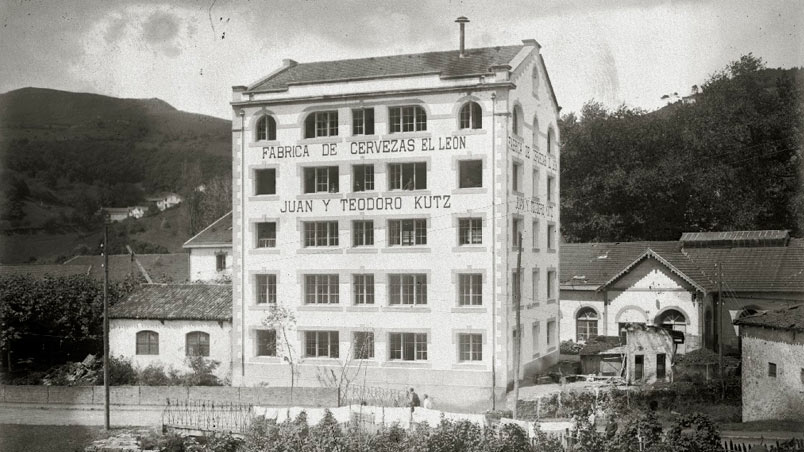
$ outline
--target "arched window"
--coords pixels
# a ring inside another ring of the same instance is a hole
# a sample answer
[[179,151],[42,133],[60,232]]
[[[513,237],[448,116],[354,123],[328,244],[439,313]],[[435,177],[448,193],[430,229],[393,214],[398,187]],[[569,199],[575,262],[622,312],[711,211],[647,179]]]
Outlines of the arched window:
[[549,154],[553,154],[554,152],[554,133],[552,127],[548,129],[547,138],[547,153]]
[[331,136],[338,136],[338,111],[323,111],[310,113],[305,120],[305,138],[311,138]]
[[146,331],[140,331],[136,333],[136,355],[159,355],[159,336],[157,332],[144,330]]
[[540,134],[538,123],[538,117],[534,114],[533,121],[532,146],[532,148],[536,151],[540,150],[539,149],[539,137],[540,139],[539,132]]
[[482,113],[480,105],[475,102],[467,102],[462,107],[460,111],[460,129],[482,129]]
[[257,120],[257,133],[256,138],[258,141],[267,140],[276,140],[276,122],[273,117],[266,115]]
[[209,334],[204,332],[196,331],[186,334],[186,356],[209,356],[210,351],[209,346]]
[[670,309],[663,312],[657,319],[657,325],[669,330],[686,332],[686,318],[682,313],[674,309]]
[[532,90],[535,96],[538,98],[538,94],[540,83],[539,70],[539,66],[537,62],[535,62],[532,71]]
[[512,130],[513,134],[517,135],[521,135],[521,123],[520,125],[521,120],[520,107],[515,105],[512,115]]
[[593,309],[587,307],[580,310],[576,317],[576,338],[577,342],[584,342],[589,339],[598,335],[598,320],[599,318],[597,312]]

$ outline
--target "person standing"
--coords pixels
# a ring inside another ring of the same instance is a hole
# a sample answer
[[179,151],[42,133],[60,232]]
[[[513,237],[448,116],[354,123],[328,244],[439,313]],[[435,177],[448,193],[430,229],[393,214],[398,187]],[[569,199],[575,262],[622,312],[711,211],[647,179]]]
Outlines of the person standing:
[[420,406],[420,401],[419,397],[414,390],[415,389],[411,387],[409,390],[409,401],[411,412],[412,414],[414,411],[415,407]]

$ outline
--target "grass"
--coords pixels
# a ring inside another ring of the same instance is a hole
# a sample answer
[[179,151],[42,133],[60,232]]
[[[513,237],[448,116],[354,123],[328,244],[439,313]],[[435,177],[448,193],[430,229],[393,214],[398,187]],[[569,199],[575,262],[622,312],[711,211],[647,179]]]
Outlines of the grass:
[[760,421],[725,423],[719,424],[722,431],[731,431],[754,432],[758,431],[779,432],[799,432],[804,433],[804,421],[784,420],[764,420]]
[[673,424],[676,419],[682,415],[692,413],[700,413],[705,415],[714,422],[720,425],[736,423],[739,423],[741,419],[741,406],[737,404],[719,403],[715,404],[709,403],[697,403],[691,402],[683,408],[678,408],[674,410],[659,409],[656,413],[659,420],[663,426],[668,427]]
[[[63,452],[82,451],[95,440],[110,436],[102,427],[90,426],[18,425],[14,424],[2,424],[0,428],[0,449],[4,452],[51,452],[56,451]],[[117,432],[113,429],[111,433]]]

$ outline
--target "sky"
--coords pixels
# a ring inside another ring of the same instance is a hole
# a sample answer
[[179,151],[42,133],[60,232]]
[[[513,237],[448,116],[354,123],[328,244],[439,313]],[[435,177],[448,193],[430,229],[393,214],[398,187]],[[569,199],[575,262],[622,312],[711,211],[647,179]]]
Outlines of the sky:
[[118,97],[159,98],[182,110],[231,119],[231,86],[248,84],[272,72],[287,58],[302,62],[458,49],[458,26],[453,20],[462,15],[471,19],[466,29],[467,48],[516,44],[527,38],[538,40],[562,113],[578,112],[586,101],[595,100],[615,109],[620,104],[651,110],[665,105],[664,94],[689,95],[692,85],[701,85],[712,74],[749,52],[764,59],[768,67],[804,67],[804,0],[667,1],[663,0],[520,0],[476,1],[290,0],[74,1],[3,0],[0,4],[0,93],[29,86],[95,93]]

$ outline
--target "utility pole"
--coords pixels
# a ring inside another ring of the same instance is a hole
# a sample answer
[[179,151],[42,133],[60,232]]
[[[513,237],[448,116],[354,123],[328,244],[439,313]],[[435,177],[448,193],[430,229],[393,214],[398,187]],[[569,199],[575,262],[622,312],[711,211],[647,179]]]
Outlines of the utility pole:
[[723,306],[724,302],[723,295],[723,277],[722,262],[718,262],[718,302],[719,302],[717,314],[718,322],[718,347],[719,369],[719,375],[721,382],[721,399],[725,399],[725,384],[723,362],[723,326],[724,322],[723,311]]
[[104,210],[104,239],[103,243],[104,271],[103,298],[103,344],[104,354],[103,358],[104,402],[104,427],[107,432],[110,428],[110,404],[109,371],[109,325],[108,302],[108,224]]
[[522,250],[522,235],[520,231],[517,238],[518,248],[516,283],[516,290],[514,294],[515,324],[515,333],[514,368],[514,395],[513,418],[518,420],[518,410],[517,410],[519,391],[520,366],[521,362],[521,337],[522,333],[520,325],[521,317],[521,294],[522,270],[521,266]]

